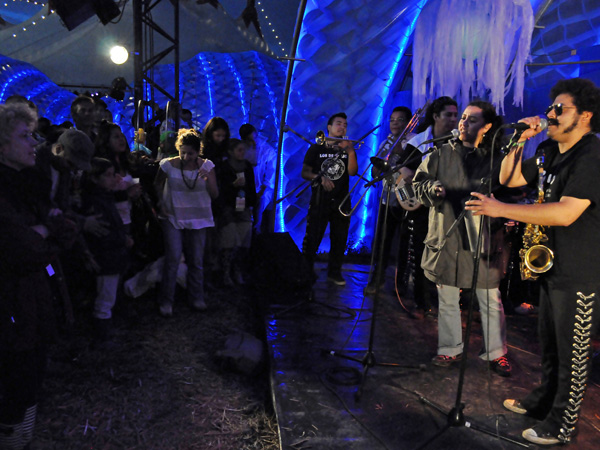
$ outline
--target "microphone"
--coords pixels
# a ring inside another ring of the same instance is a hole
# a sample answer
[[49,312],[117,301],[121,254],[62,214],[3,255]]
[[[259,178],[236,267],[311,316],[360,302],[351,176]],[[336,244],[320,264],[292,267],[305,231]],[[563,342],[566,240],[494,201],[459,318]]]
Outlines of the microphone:
[[418,145],[419,146],[436,142],[443,141],[451,139],[456,138],[461,134],[458,130],[459,129],[454,129],[449,134],[435,138],[427,140]]
[[[502,127],[507,128],[512,128],[519,131],[525,131],[528,129],[530,129],[530,125],[525,123],[519,122],[515,123],[508,123],[503,125]],[[540,121],[539,125],[540,131],[547,129],[548,125],[548,120],[543,118]]]

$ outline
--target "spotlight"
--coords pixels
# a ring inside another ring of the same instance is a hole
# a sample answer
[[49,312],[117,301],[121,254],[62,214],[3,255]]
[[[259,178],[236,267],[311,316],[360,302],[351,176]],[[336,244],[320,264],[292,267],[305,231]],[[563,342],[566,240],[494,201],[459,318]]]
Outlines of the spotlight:
[[124,77],[116,77],[112,82],[112,86],[108,94],[110,97],[115,99],[119,101],[123,100],[125,96],[125,90],[129,87]]
[[125,63],[128,59],[128,52],[126,48],[122,46],[118,45],[117,46],[113,46],[110,50],[110,58],[112,62],[118,65]]

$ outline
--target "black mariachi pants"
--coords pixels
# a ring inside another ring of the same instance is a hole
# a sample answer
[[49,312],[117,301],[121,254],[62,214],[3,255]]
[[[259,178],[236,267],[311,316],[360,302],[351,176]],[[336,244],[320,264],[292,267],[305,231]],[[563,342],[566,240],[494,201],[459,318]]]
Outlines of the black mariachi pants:
[[579,290],[575,287],[570,291],[562,291],[551,288],[544,282],[540,289],[540,305],[538,321],[539,336],[542,350],[542,383],[521,402],[530,415],[543,419],[539,429],[545,432],[549,432],[556,436],[563,442],[569,442],[577,422],[591,366],[590,354],[592,349],[591,338],[598,325],[598,290],[591,291],[583,289]]

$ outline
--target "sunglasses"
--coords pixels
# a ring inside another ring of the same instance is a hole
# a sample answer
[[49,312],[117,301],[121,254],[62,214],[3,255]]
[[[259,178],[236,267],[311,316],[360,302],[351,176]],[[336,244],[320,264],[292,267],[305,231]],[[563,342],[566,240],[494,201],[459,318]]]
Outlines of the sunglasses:
[[574,106],[565,106],[561,103],[557,103],[559,104],[554,104],[549,106],[545,111],[545,115],[548,116],[549,112],[550,113],[553,109],[557,117],[561,115],[563,113],[563,109],[577,108]]

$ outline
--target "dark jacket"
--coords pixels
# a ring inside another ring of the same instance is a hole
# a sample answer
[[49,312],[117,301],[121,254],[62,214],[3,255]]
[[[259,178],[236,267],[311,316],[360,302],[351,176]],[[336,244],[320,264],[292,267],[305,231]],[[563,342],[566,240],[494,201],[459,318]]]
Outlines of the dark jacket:
[[[470,197],[470,192],[479,190],[481,179],[489,176],[490,158],[488,150],[466,148],[459,142],[451,142],[434,151],[420,165],[413,180],[413,184],[417,198],[425,206],[430,208],[428,230],[421,264],[428,279],[436,283],[463,288],[471,288],[474,263],[473,255],[476,248],[480,219],[469,211],[450,235],[446,236],[448,231],[464,208],[464,204]],[[505,260],[502,220],[491,218],[491,234],[487,232],[490,219],[484,218],[482,251],[476,288],[497,288],[504,274]],[[447,192],[445,198],[438,198],[433,189],[441,184]],[[494,188],[499,187],[498,177],[499,165],[496,166],[492,179]]]
[[[241,187],[235,187],[233,184],[237,177],[237,172],[226,159],[221,166],[218,171],[219,195],[218,199],[219,207],[219,226],[223,226],[231,222],[252,221],[251,209],[256,206],[257,199],[254,174],[253,168],[249,161],[245,161],[244,173],[245,181],[245,185]],[[245,199],[245,210],[241,212],[236,212],[236,199],[242,191]]]
[[105,191],[91,186],[84,194],[83,202],[85,215],[93,215],[102,214],[99,219],[108,223],[108,234],[104,236],[99,236],[89,233],[85,233],[85,237],[88,247],[101,269],[100,274],[104,275],[121,273],[126,269],[128,252],[125,246],[126,242],[126,234],[125,227],[115,205],[115,198],[114,193]]
[[48,212],[41,200],[32,189],[33,185],[26,170],[19,172],[0,164],[0,351],[26,351],[34,349],[48,342],[55,334],[55,318],[46,268],[54,259],[58,248],[53,243],[51,238],[45,239],[30,227],[42,223],[43,212]]

